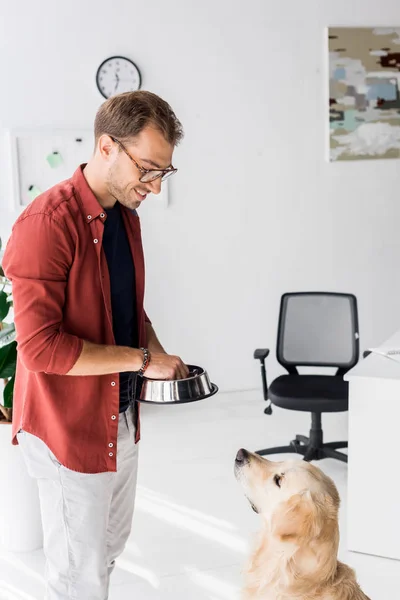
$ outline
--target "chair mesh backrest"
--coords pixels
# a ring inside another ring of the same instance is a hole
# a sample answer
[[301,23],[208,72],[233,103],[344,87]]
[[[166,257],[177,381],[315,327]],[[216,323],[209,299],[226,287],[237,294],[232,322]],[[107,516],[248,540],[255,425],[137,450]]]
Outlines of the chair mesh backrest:
[[318,292],[287,294],[282,296],[278,335],[277,352],[278,361],[284,366],[288,365],[299,366],[334,366],[346,368],[350,368],[357,363],[359,356],[358,325],[357,304],[356,298],[350,294],[334,294]]

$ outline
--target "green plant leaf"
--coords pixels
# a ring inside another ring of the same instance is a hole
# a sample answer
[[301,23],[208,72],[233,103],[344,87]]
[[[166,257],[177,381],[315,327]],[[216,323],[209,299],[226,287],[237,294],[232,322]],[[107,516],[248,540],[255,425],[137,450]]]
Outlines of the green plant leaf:
[[10,378],[15,375],[17,356],[17,346],[16,342],[11,342],[13,343],[7,345],[0,349],[0,379],[5,379]]
[[8,296],[6,292],[2,291],[0,293],[0,322],[4,320],[8,314],[10,306],[7,300]]
[[5,387],[3,391],[3,406],[6,408],[12,408],[13,403],[14,385],[15,381],[15,377],[13,376],[8,382]]

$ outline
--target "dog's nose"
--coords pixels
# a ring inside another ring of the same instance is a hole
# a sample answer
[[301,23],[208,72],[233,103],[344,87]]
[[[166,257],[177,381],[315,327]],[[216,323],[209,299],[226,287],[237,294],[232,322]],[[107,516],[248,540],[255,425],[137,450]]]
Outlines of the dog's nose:
[[239,450],[236,456],[236,461],[235,459],[236,464],[241,465],[243,465],[249,462],[249,455],[248,451],[242,448],[242,449]]

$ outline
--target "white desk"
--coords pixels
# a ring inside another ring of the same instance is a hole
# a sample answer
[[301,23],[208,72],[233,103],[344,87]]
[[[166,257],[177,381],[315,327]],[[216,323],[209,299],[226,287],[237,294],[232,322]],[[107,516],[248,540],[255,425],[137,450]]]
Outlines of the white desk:
[[[348,550],[400,560],[400,362],[373,353],[346,374],[345,379],[349,381],[348,517]],[[385,347],[400,348],[400,330],[381,346]]]

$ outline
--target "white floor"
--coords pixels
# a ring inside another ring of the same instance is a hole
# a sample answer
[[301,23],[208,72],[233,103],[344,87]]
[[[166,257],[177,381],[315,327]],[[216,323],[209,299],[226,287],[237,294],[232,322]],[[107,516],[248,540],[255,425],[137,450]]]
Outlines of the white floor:
[[[239,596],[241,570],[252,534],[258,527],[257,517],[250,508],[233,476],[233,463],[236,452],[241,446],[253,450],[268,446],[286,443],[297,433],[308,433],[309,415],[275,410],[273,417],[264,416],[260,391],[247,393],[220,394],[202,402],[181,406],[145,406],[143,412],[143,432],[141,446],[141,459],[137,503],[131,538],[114,574],[110,594],[110,600],[205,600],[236,600]],[[318,463],[335,480],[342,497],[341,526],[342,543],[339,557],[356,569],[360,584],[372,600],[392,600],[399,597],[400,581],[400,562],[346,552],[345,511],[347,465],[331,460]],[[43,580],[44,560],[42,551],[24,555],[0,554],[0,600],[34,600],[43,598],[44,584]],[[326,440],[342,438],[346,431],[346,414],[325,417]],[[379,517],[366,514],[366,527],[369,519]]]

